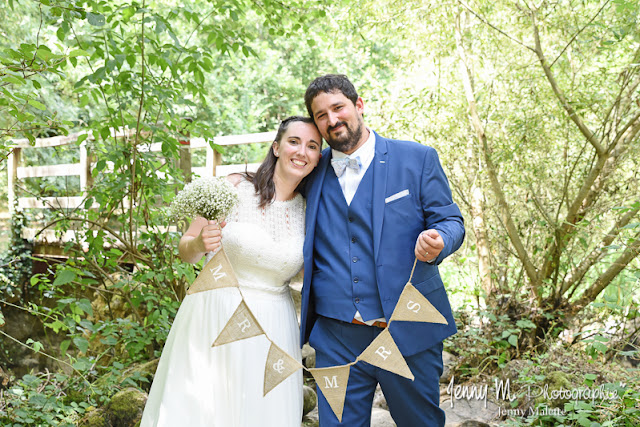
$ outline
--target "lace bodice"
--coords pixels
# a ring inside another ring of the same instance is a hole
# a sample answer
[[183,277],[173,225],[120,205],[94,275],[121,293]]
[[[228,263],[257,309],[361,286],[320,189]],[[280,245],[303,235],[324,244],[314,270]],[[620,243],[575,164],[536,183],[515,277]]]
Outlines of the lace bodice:
[[305,199],[299,194],[289,201],[275,201],[263,208],[258,207],[259,200],[252,184],[244,180],[236,186],[239,194],[239,203],[227,219],[227,225],[223,229],[222,245],[235,271],[240,285],[252,288],[265,288],[275,290],[282,288],[303,266],[303,248],[305,228]]

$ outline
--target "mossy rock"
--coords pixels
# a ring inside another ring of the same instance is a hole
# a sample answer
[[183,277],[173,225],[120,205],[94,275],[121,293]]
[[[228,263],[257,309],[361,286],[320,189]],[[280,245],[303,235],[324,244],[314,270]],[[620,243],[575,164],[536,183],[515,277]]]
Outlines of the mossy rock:
[[90,411],[79,421],[78,425],[81,427],[111,427],[107,420],[107,416],[103,408],[98,408]]
[[140,421],[146,403],[147,397],[145,393],[135,388],[130,387],[122,390],[115,394],[105,409],[109,422],[112,427],[133,427]]
[[571,391],[574,387],[570,379],[570,377],[567,373],[560,371],[553,371],[545,375],[544,387],[546,387],[547,395],[542,394],[535,399],[536,405],[545,404],[550,407],[561,408],[565,406],[563,405],[571,399],[558,398],[552,399],[554,391]]
[[316,407],[317,403],[317,396],[314,390],[307,386],[303,386],[303,416],[310,412]]
[[572,384],[570,380],[569,375],[561,371],[553,371],[546,375],[545,383],[549,384],[550,389],[571,388]]

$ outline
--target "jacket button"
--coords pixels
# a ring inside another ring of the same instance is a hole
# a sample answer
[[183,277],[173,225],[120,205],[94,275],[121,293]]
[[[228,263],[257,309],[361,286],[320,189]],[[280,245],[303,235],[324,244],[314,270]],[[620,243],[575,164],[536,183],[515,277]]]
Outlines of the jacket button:
[[354,277],[353,281],[354,283],[358,283],[359,282],[359,278],[358,277]]
[[352,237],[351,241],[352,243],[356,243],[356,238],[354,237]]
[[348,221],[351,222],[353,222],[353,217],[348,217]]
[[355,263],[359,260],[358,257],[353,257],[352,260],[353,263]]
[[355,298],[355,303],[359,303],[360,301],[360,299],[359,298]]

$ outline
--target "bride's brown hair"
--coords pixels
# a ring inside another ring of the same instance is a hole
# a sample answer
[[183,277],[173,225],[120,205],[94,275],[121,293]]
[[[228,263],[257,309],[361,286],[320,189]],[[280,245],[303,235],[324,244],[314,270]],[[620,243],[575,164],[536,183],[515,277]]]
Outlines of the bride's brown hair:
[[[270,146],[267,155],[260,166],[255,173],[249,172],[244,173],[245,178],[254,185],[255,191],[259,196],[259,207],[264,207],[272,202],[275,197],[275,184],[273,180],[277,159],[273,150],[273,146]],[[283,136],[291,123],[296,122],[301,122],[309,124],[315,124],[311,118],[300,116],[290,116],[281,122],[274,141],[279,145]],[[296,189],[298,192],[304,185],[306,180],[306,176],[301,182]]]

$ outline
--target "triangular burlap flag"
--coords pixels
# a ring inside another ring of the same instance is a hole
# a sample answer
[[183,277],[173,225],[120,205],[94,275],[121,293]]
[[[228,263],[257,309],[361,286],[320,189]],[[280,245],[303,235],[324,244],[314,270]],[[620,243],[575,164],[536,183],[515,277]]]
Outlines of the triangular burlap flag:
[[244,300],[242,300],[238,307],[216,339],[211,347],[213,347],[252,337],[264,334],[264,332]]
[[357,360],[366,362],[370,364],[412,380],[415,378],[394,341],[388,329],[381,332],[362,353],[358,356]]
[[347,365],[325,368],[309,369],[316,382],[317,390],[320,390],[326,399],[339,421],[341,422],[344,408],[344,402],[348,381],[351,363]]
[[390,320],[393,321],[409,321],[433,323],[448,324],[446,319],[411,283],[407,283],[396,305]]
[[264,383],[263,390],[263,397],[279,384],[295,372],[303,367],[300,363],[275,344],[271,343],[267,358],[265,365]]
[[228,287],[238,287],[238,282],[236,276],[223,248],[221,248],[218,252],[205,266],[189,288],[186,294],[191,294],[214,289]]

